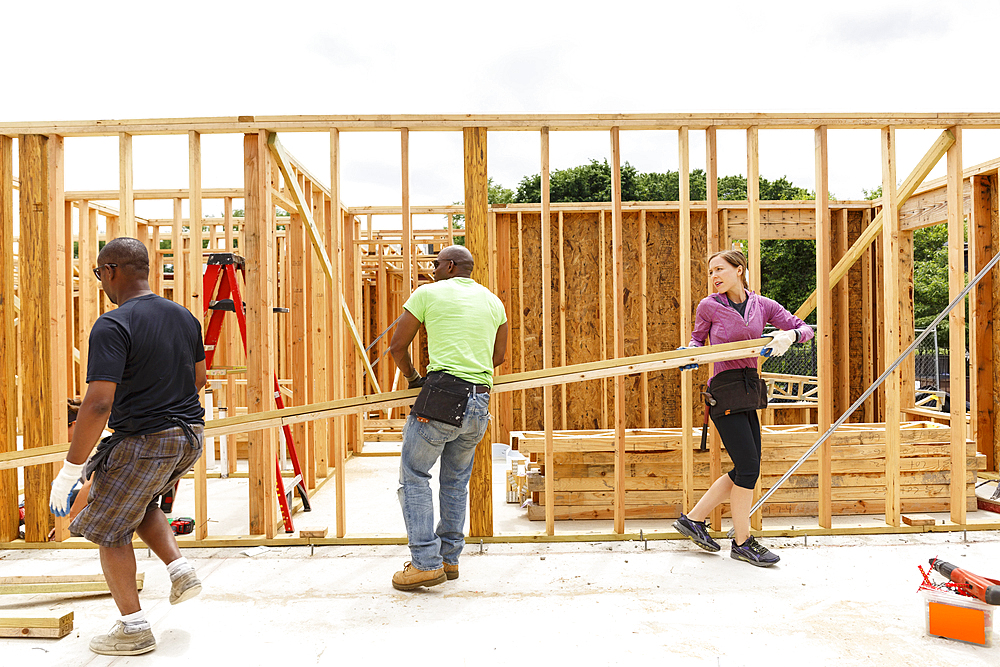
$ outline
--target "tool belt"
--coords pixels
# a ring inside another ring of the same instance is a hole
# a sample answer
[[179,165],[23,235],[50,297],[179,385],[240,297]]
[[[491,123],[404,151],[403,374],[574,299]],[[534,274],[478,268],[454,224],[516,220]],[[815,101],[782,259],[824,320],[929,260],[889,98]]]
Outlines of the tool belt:
[[482,393],[482,386],[471,383],[443,371],[428,372],[421,390],[411,410],[414,415],[425,419],[438,421],[454,426],[462,426],[469,398],[474,393]]
[[709,394],[714,403],[708,400],[710,415],[715,418],[737,413],[767,408],[767,387],[765,382],[760,379],[755,369],[751,368],[726,370],[713,377],[709,384]]

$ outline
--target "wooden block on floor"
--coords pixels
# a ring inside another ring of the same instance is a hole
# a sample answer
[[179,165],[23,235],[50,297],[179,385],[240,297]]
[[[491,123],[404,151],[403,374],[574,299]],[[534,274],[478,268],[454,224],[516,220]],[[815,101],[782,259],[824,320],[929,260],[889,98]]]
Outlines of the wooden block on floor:
[[[103,575],[56,575],[52,576],[24,576],[0,577],[0,595],[9,594],[38,594],[61,593],[110,593],[109,589]],[[137,591],[142,591],[144,583],[144,573],[137,573],[136,578]]]
[[70,612],[59,618],[10,618],[0,617],[0,637],[5,638],[25,637],[30,638],[61,638],[73,631],[74,612]]
[[328,532],[328,527],[325,526],[321,527],[317,527],[303,528],[299,530],[299,538],[323,538],[327,536]]
[[912,515],[902,515],[902,522],[911,526],[931,526],[935,525],[936,521],[934,518],[926,514],[916,514]]

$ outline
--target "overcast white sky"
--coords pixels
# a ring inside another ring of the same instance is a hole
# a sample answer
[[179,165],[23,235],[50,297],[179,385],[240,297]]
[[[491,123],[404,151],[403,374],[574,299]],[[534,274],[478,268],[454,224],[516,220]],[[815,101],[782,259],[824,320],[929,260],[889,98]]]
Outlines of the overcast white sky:
[[[510,0],[503,2],[215,2],[71,2],[7,3],[3,11],[1,122],[29,120],[323,114],[667,112],[1000,111],[996,42],[1000,3],[902,1],[782,2],[557,2]],[[342,134],[344,204],[398,204],[400,199],[399,133]],[[410,134],[411,203],[447,204],[463,198],[461,134],[416,132]],[[831,131],[831,191],[839,198],[858,198],[881,181],[878,131]],[[135,187],[187,187],[186,137],[139,137],[134,140]],[[761,174],[770,179],[785,175],[799,186],[814,187],[812,131],[762,131],[760,136]],[[117,187],[117,139],[67,139],[67,190]],[[540,171],[537,133],[490,133],[489,172],[495,181],[514,189],[522,176]],[[623,132],[623,158],[644,172],[677,169],[676,133]],[[242,148],[239,136],[204,136],[204,187],[242,186]],[[609,138],[603,133],[553,133],[551,144],[553,170],[608,156]],[[282,135],[282,141],[318,178],[329,178],[329,135]],[[745,132],[720,132],[720,174],[746,173]],[[1000,131],[966,131],[964,153],[966,166],[1000,156]],[[938,132],[898,131],[899,176],[902,180]],[[704,133],[692,133],[692,168],[704,166]],[[138,214],[169,217],[170,213],[139,202]]]

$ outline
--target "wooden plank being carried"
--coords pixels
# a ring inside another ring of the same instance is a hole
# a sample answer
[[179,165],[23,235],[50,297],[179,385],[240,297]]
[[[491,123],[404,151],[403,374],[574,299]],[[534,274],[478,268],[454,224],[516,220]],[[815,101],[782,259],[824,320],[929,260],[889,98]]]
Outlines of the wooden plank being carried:
[[[760,350],[770,342],[769,337],[744,341],[585,363],[500,376],[495,379],[493,393],[499,393],[604,378],[679,367],[685,364],[743,358],[759,355]],[[236,416],[206,422],[205,437],[242,433],[342,415],[349,415],[395,407],[411,405],[419,392],[418,388],[367,396],[355,397]],[[70,444],[64,443],[35,448],[32,452],[19,451],[0,454],[0,470],[14,467],[35,465],[62,460]]]
[[60,617],[36,618],[14,618],[0,617],[0,638],[61,638],[73,631],[74,612],[70,612]]

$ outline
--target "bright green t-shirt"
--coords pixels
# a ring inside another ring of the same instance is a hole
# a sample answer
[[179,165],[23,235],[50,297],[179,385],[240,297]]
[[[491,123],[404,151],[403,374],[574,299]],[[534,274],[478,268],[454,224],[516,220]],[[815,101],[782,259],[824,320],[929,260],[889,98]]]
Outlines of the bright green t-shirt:
[[403,307],[426,326],[429,358],[428,371],[444,371],[475,384],[492,386],[493,374],[493,349],[498,328],[508,320],[501,300],[486,288],[470,278],[457,277],[417,287]]

